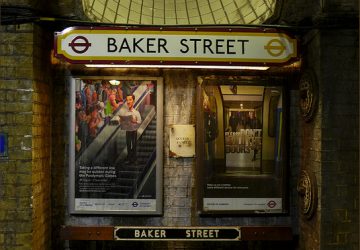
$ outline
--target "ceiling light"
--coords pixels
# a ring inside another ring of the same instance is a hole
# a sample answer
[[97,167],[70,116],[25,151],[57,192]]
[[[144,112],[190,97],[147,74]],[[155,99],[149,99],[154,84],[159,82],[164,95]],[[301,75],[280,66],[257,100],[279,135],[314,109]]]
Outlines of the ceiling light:
[[116,86],[120,84],[120,81],[116,80],[110,80],[110,82],[109,80],[110,84]]

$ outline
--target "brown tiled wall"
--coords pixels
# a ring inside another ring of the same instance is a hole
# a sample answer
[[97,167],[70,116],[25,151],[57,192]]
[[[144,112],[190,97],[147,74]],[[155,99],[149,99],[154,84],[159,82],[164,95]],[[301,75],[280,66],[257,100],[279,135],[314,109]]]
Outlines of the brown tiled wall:
[[358,224],[359,220],[358,199],[359,195],[358,182],[359,170],[358,166],[359,160],[359,116],[358,53],[357,44],[358,34],[355,29],[348,30],[324,31],[313,31],[304,36],[304,40],[308,41],[304,67],[313,69],[316,74],[319,86],[319,102],[317,112],[313,120],[308,123],[300,122],[300,143],[301,147],[300,154],[301,168],[314,173],[317,179],[318,195],[318,206],[315,215],[309,220],[300,215],[300,240],[302,249],[322,249],[326,250],[345,249],[357,249],[359,242],[358,235],[359,231]]
[[[321,83],[323,100],[322,111],[322,150],[321,154],[322,168],[322,181],[320,187],[322,191],[321,204],[321,249],[331,250],[340,249],[357,249],[359,245],[359,230],[358,226],[359,220],[359,188],[358,184],[359,170],[359,77],[358,54],[358,31],[349,29],[350,30],[326,31],[321,32],[321,52],[323,56],[321,71],[322,75]],[[325,56],[330,59],[325,61]]]
[[51,45],[47,42],[52,40],[51,34],[44,31],[38,26],[34,26],[34,35],[33,72],[34,72],[32,109],[33,114],[32,129],[32,172],[33,206],[33,249],[49,249],[51,245],[51,166],[51,150],[52,144],[51,134],[52,128],[51,113],[52,109],[51,102],[51,90],[50,57],[50,51]]
[[51,229],[52,237],[52,249],[63,249],[64,241],[59,238],[61,226],[65,224],[64,218],[67,207],[67,194],[65,184],[66,184],[67,168],[67,157],[64,134],[66,133],[67,129],[66,121],[68,116],[66,115],[68,111],[67,106],[66,86],[69,86],[69,82],[67,82],[66,77],[69,74],[65,68],[56,68],[53,73],[53,96],[57,96],[51,100],[52,104],[52,160],[51,158],[52,178],[51,186],[52,194],[52,231]]
[[32,129],[33,133],[32,148],[32,172],[33,206],[33,249],[46,249],[50,246],[51,226],[51,220],[50,216],[51,206],[51,194],[50,190],[51,178],[50,160],[51,142],[51,131],[50,108],[49,85],[44,83],[36,82],[34,85],[33,108],[33,118]]
[[31,249],[32,239],[32,147],[32,102],[33,84],[32,75],[33,29],[32,25],[22,25],[20,26],[0,26],[1,39],[0,40],[0,99],[1,103],[0,108],[0,131],[8,134],[9,138],[9,155],[8,159],[0,159],[0,168],[0,249]]
[[32,24],[1,26],[0,53],[0,131],[9,134],[9,158],[0,160],[0,182],[1,186],[0,197],[0,249],[49,249],[51,241],[50,232],[50,212],[51,208],[50,193],[51,174],[50,167],[51,129],[49,97],[49,76],[44,63],[39,63],[44,60],[45,48],[42,43],[42,31]]

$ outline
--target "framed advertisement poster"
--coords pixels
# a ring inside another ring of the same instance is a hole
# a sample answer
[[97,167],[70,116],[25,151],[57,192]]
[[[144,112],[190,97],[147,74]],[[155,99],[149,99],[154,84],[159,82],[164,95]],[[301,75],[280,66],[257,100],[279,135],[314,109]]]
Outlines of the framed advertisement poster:
[[77,214],[152,214],[156,215],[162,213],[162,169],[163,161],[162,157],[163,125],[163,91],[162,78],[141,77],[80,77],[72,78],[71,84],[70,113],[70,158],[70,169],[69,173],[70,189],[70,212]]
[[201,212],[205,214],[232,214],[281,214],[287,212],[285,185],[286,175],[284,101],[285,92],[282,86],[245,84],[231,80],[222,79],[222,81],[210,80],[204,78],[197,88],[197,155],[199,198],[198,205]]

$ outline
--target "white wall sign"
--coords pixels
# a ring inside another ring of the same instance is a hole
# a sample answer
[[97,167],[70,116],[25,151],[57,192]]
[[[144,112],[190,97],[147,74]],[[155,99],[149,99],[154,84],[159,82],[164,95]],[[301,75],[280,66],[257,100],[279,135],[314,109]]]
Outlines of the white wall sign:
[[71,63],[78,63],[97,64],[102,63],[125,64],[183,64],[212,65],[239,65],[244,64],[263,65],[284,64],[297,57],[297,41],[284,33],[280,33],[275,30],[233,29],[191,29],[174,29],[170,30],[160,29],[142,29],[106,28],[102,27],[92,28],[82,28],[74,27],[55,34],[55,56],[62,58]]
[[175,157],[173,158],[182,157],[194,157],[195,155],[195,126],[190,124],[191,125],[171,125],[170,128],[170,154],[169,152],[170,157]]

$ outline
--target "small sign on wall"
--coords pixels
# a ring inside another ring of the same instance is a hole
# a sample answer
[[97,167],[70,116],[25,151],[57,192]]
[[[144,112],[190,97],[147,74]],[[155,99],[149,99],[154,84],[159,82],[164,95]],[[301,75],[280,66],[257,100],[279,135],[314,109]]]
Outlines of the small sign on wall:
[[0,158],[7,158],[8,156],[8,135],[5,133],[0,132]]
[[131,240],[140,240],[144,241],[148,240],[153,241],[166,241],[170,240],[174,241],[194,241],[198,240],[203,241],[234,241],[241,240],[241,227],[127,227],[119,226],[114,228],[114,239],[126,241]]
[[171,125],[170,128],[170,149],[169,156],[174,158],[183,157],[195,157],[195,125],[193,124],[190,124],[186,125]]

